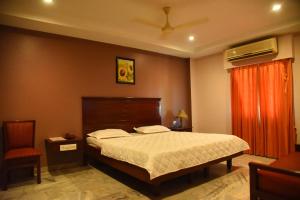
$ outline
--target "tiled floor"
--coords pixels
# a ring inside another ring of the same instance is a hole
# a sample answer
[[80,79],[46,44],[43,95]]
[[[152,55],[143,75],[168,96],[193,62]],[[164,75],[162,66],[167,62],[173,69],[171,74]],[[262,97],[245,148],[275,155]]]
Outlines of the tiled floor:
[[58,171],[54,173],[50,173],[44,168],[42,175],[42,184],[36,184],[35,180],[32,180],[15,184],[10,184],[8,190],[0,192],[0,200],[17,200],[21,199],[36,200],[34,199],[43,200],[65,199],[68,200],[86,200],[90,199],[109,200],[138,200],[155,199],[178,200],[199,200],[203,199],[220,200],[249,199],[248,161],[254,161],[264,163],[269,163],[273,160],[266,158],[248,155],[244,155],[237,158],[233,159],[233,170],[229,173],[226,172],[226,163],[221,163],[210,168],[210,174],[208,178],[204,178],[201,173],[195,174],[192,183],[188,183],[186,177],[182,177],[162,184],[161,189],[161,195],[157,197],[152,195],[149,191],[146,185],[128,176],[118,172],[108,167],[100,165],[93,166],[88,166]]

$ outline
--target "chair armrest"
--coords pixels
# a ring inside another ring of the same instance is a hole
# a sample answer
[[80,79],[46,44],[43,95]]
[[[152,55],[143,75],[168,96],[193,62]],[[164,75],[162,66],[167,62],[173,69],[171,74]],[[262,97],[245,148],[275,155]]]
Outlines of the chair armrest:
[[300,177],[300,171],[291,170],[283,168],[275,167],[268,165],[263,164],[254,162],[250,162],[249,164],[250,170],[250,174],[252,170],[254,172],[255,172],[259,169],[260,169],[272,172],[288,175],[293,176]]

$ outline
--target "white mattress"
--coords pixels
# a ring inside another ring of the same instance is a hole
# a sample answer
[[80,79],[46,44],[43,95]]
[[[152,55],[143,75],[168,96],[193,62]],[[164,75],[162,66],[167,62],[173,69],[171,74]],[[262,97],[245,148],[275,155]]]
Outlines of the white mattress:
[[87,138],[87,143],[93,146],[101,147],[101,154],[108,157],[127,162],[134,165],[141,167],[147,170],[150,175],[150,179],[172,172],[202,164],[210,161],[249,149],[249,145],[243,140],[233,135],[221,134],[212,134],[185,132],[162,132],[164,133],[150,134],[139,136],[107,139],[102,139],[98,140],[94,138]]

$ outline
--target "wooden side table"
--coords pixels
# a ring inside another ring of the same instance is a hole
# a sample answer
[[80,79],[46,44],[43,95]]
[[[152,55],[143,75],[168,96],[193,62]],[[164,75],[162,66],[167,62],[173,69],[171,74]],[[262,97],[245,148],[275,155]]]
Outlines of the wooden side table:
[[45,139],[46,152],[47,156],[48,167],[49,171],[54,170],[77,166],[83,164],[83,143],[81,139],[69,139],[57,141],[53,141],[48,138],[49,139]]
[[192,132],[192,127],[187,127],[175,128],[171,127],[170,129],[173,131],[186,132]]

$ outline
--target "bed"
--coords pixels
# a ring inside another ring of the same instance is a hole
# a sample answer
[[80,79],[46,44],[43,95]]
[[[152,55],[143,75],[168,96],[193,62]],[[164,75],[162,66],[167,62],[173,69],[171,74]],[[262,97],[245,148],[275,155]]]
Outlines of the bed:
[[[82,97],[82,105],[83,135],[84,141],[87,141],[87,134],[96,130],[116,128],[124,130],[128,132],[133,132],[133,127],[147,126],[161,124],[161,119],[160,112],[161,108],[160,103],[160,98],[134,98],[112,97]],[[152,174],[144,168],[136,164],[132,164],[123,160],[113,158],[110,156],[105,156],[101,154],[101,148],[85,143],[84,153],[86,162],[91,159],[97,160],[138,179],[151,185],[154,190],[157,191],[161,183],[170,179],[195,172],[202,169],[206,169],[212,165],[223,161],[227,161],[227,167],[229,171],[232,166],[232,158],[242,155],[245,149],[237,151],[228,155],[223,155],[216,158],[200,164],[160,174]],[[179,141],[181,137],[183,137],[184,133],[177,133],[172,135],[172,133],[163,133],[158,137],[178,137]],[[149,139],[156,137],[151,135],[144,137]],[[190,133],[189,137],[196,137],[194,133]],[[134,139],[125,138],[124,140],[132,140]]]

